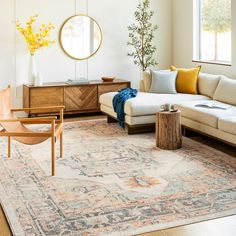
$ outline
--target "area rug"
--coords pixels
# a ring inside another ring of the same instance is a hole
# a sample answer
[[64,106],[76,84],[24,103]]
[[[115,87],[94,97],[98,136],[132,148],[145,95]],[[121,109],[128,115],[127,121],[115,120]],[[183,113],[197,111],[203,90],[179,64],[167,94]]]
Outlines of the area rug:
[[50,177],[50,141],[44,143],[37,146],[25,146],[18,143],[13,143],[13,156],[11,160],[7,160],[7,141],[0,138],[0,198],[14,235],[40,235],[49,236],[64,235],[68,236],[125,235],[132,235],[206,220],[236,214],[236,159],[190,139],[184,138],[182,149],[175,151],[164,151],[155,147],[155,134],[144,134],[128,136],[126,132],[116,124],[107,124],[105,120],[97,120],[65,124],[65,151],[63,160],[58,158],[56,167],[57,177]]

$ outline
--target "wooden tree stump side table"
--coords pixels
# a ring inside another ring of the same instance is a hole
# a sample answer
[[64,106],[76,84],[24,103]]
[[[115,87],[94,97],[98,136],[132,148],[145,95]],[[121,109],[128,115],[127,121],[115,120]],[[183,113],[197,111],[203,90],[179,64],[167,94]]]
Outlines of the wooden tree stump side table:
[[158,112],[157,114],[156,127],[156,146],[160,148],[160,149],[169,150],[174,150],[178,149],[182,147],[182,140],[181,119],[181,112],[179,111],[175,112],[167,111],[169,112],[162,111],[164,112]]

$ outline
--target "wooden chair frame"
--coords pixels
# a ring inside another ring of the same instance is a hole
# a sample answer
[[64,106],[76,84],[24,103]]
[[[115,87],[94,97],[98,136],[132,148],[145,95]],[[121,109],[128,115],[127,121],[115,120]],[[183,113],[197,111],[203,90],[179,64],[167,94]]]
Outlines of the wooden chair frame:
[[[16,112],[27,112],[31,111],[38,110],[43,113],[45,112],[45,113],[49,111],[54,110],[59,112],[60,116],[59,120],[58,121],[56,116],[49,117],[29,118],[4,119],[0,119],[0,123],[5,123],[3,122],[10,123],[20,122],[23,124],[49,124],[51,125],[51,129],[50,131],[42,132],[36,132],[38,131],[32,132],[8,132],[3,128],[0,132],[0,136],[7,137],[8,137],[8,158],[12,157],[11,156],[11,138],[14,137],[24,137],[28,138],[33,137],[46,137],[51,138],[51,158],[52,176],[55,176],[55,144],[58,137],[60,136],[60,158],[64,157],[63,156],[63,119],[65,106],[51,106],[49,107],[26,108],[23,108],[11,109],[11,112],[15,113]],[[56,128],[57,125],[57,130]]]

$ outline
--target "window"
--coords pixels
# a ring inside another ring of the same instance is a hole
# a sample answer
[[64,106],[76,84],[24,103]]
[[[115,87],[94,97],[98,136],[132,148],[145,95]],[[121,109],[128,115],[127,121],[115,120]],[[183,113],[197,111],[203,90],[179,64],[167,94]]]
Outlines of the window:
[[199,61],[213,63],[231,64],[231,0],[194,0],[194,14],[195,12],[194,21],[194,60]]

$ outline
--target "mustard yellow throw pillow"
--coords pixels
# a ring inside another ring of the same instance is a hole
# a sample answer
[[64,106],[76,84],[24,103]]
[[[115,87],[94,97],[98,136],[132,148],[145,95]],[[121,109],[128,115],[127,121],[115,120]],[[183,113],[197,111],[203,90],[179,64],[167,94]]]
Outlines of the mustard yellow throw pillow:
[[198,79],[199,73],[201,69],[201,66],[199,66],[195,68],[189,69],[177,68],[173,66],[170,67],[171,71],[178,71],[178,74],[176,82],[176,88],[178,93],[194,94],[198,94]]

